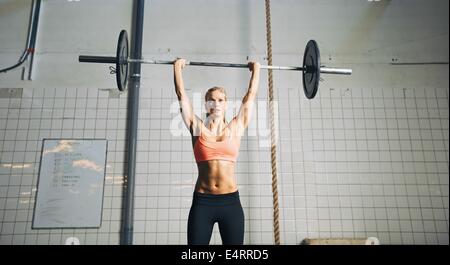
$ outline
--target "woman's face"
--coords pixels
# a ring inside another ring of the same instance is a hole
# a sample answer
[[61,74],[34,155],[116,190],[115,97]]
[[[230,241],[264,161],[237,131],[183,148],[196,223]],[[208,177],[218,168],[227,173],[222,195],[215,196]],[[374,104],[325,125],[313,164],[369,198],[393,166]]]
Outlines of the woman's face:
[[206,110],[209,115],[214,117],[215,116],[219,118],[225,115],[225,112],[227,108],[227,103],[225,94],[217,90],[216,90],[211,93],[210,94],[206,102],[205,101],[205,106]]

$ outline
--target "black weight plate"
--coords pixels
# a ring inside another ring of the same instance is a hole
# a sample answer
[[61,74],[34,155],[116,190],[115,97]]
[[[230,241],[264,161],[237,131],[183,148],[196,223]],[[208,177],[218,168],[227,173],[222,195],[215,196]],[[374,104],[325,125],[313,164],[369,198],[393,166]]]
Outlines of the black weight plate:
[[128,39],[126,30],[122,30],[119,35],[116,57],[116,78],[118,89],[121,91],[125,91],[127,87],[128,73]]
[[307,98],[310,99],[314,98],[318,90],[319,83],[320,77],[320,54],[317,42],[313,40],[309,40],[304,51],[303,66],[305,69],[302,74],[304,92]]

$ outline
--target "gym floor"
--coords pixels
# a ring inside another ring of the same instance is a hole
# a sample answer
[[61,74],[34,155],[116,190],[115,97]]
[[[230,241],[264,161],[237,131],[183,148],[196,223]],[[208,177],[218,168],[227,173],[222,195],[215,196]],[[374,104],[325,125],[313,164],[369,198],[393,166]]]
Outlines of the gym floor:
[[[378,0],[322,0],[312,1],[278,0],[271,3],[273,65],[301,65],[305,44],[314,38],[319,44],[323,66],[353,68],[352,76],[324,75],[315,99],[306,99],[299,72],[273,71],[277,129],[277,163],[281,244],[297,245],[307,238],[377,238],[382,245],[449,245],[449,1],[443,0]],[[74,243],[96,245],[120,244],[124,185],[128,92],[118,92],[115,78],[105,64],[85,64],[77,62],[79,54],[115,56],[118,33],[123,29],[132,32],[132,1],[112,0],[77,1],[63,0],[44,0],[41,4],[34,56],[18,67],[0,75],[0,244],[59,244]],[[142,65],[136,167],[133,244],[186,244],[188,215],[198,173],[188,132],[180,122],[171,66]],[[144,58],[170,60],[180,57],[192,60],[245,63],[249,60],[267,64],[264,1],[218,0],[154,0],[146,2],[145,10],[142,53]],[[93,228],[32,229],[43,143],[43,139],[57,139],[107,139],[107,146],[101,224]],[[254,115],[241,144],[236,173],[245,219],[244,244],[274,244],[271,159],[267,71],[262,71]],[[229,102],[228,121],[235,115],[248,86],[249,71],[244,69],[189,67],[183,72],[186,87],[198,116],[204,117],[203,96],[208,88],[221,85],[227,89]],[[31,0],[0,0],[0,69],[15,65],[26,47]],[[210,243],[220,245],[222,241],[216,224]]]

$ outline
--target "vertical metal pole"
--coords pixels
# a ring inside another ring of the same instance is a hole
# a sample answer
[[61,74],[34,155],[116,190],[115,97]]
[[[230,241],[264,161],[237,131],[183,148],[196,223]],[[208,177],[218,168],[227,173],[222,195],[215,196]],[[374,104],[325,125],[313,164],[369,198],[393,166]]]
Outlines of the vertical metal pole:
[[29,62],[30,60],[27,80],[32,80],[33,63],[34,61],[35,48],[37,32],[40,13],[41,0],[37,0],[36,3],[35,12],[33,17],[32,36],[31,34],[30,45],[29,50],[31,57],[29,57]]
[[[123,220],[122,231],[121,244],[126,245],[133,245],[134,202],[135,174],[137,144],[138,116],[139,110],[139,95],[140,83],[141,63],[132,63],[130,71],[130,79],[128,91],[128,106],[127,143],[127,169],[126,180],[124,183],[126,187],[126,192],[124,198]],[[133,10],[133,20],[131,42],[131,58],[142,58],[142,44],[144,13],[144,0],[135,0]]]

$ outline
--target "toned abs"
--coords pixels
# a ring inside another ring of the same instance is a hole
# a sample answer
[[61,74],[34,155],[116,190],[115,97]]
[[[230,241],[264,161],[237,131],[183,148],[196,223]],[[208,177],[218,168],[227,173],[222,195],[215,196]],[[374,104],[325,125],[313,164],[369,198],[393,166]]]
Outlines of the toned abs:
[[195,188],[195,191],[203,193],[214,194],[220,194],[231,193],[237,191],[237,186],[236,179],[234,174],[235,170],[235,163],[230,161],[220,160],[210,160],[197,163],[198,171],[199,173]]

